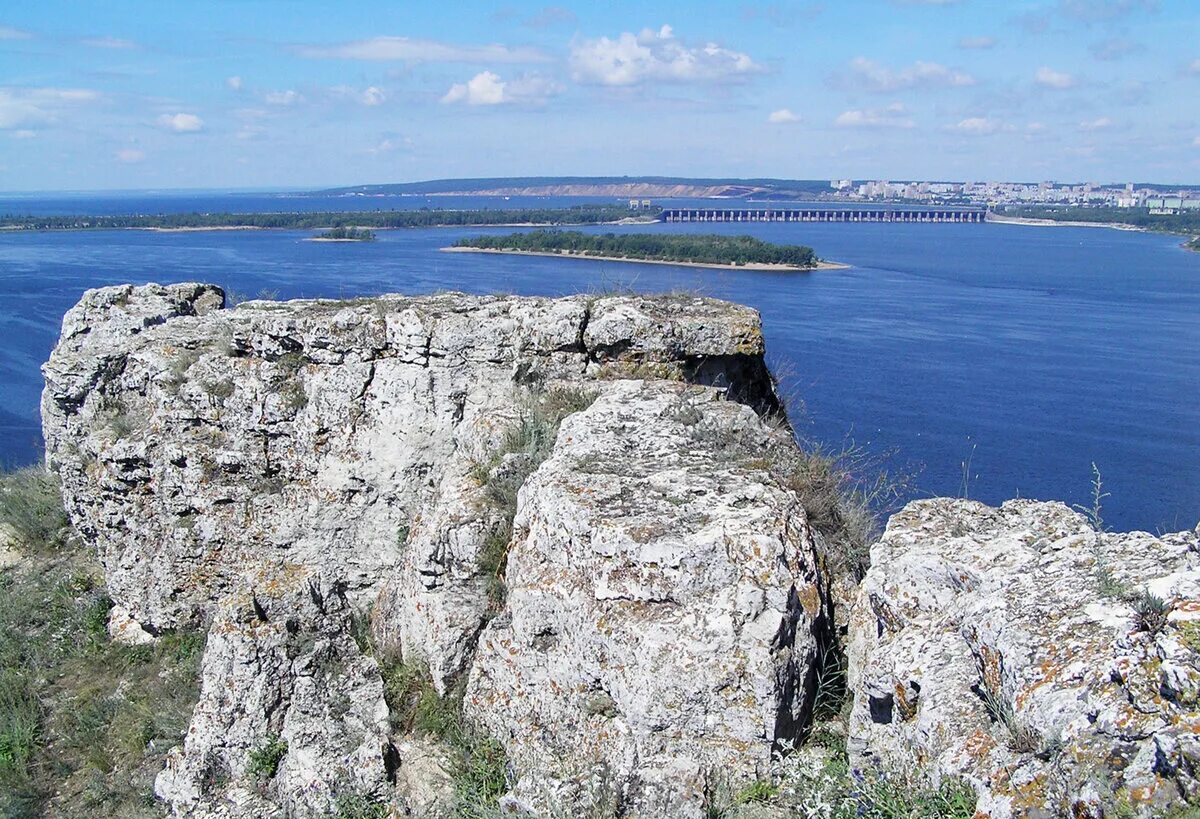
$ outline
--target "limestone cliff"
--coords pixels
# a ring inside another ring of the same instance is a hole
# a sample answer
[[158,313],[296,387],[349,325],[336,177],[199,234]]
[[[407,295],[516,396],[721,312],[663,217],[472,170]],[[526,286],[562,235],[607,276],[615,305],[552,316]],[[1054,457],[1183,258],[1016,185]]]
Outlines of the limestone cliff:
[[[454,815],[459,797],[446,778],[453,761],[406,716],[414,671],[428,675],[431,701],[455,704],[452,728],[495,765],[482,787],[510,815],[658,816],[851,816],[898,794],[939,788],[939,816],[979,816],[1152,815],[1199,796],[1200,546],[1196,532],[1160,536],[1107,534],[1062,505],[1017,501],[997,509],[949,499],[913,503],[891,519],[859,587],[848,592],[831,502],[812,491],[831,477],[795,447],[766,368],[759,316],[748,308],[692,296],[531,298],[450,294],[337,301],[250,302],[228,310],[217,287],[191,284],[91,290],[64,318],[62,338],[44,369],[43,422],[47,448],[72,524],[98,550],[112,602],[110,634],[136,644],[182,628],[208,631],[192,724],[157,779],[156,793],[177,816]],[[849,654],[849,722],[836,717],[841,653]],[[813,741],[832,734],[850,751],[847,759]]]
[[[514,763],[516,790],[544,799],[555,789],[541,763],[572,733],[548,744],[538,722],[563,716],[613,737],[586,759],[613,763],[614,788],[629,806],[696,813],[708,774],[717,766],[741,780],[753,779],[778,737],[793,735],[811,696],[808,680],[823,603],[816,588],[812,538],[797,500],[760,470],[711,470],[713,443],[745,436],[751,449],[791,442],[757,415],[777,410],[757,315],[748,309],[695,297],[385,297],[355,302],[250,303],[224,311],[221,291],[201,284],[92,290],[64,319],[63,336],[46,367],[43,413],[48,459],[60,476],[73,523],[99,550],[114,605],[113,633],[126,640],[147,640],[162,630],[211,624],[200,703],[185,745],[160,779],[159,792],[180,814],[233,815],[258,800],[304,815],[322,815],[345,790],[387,799],[399,760],[379,723],[378,671],[349,636],[350,611],[371,612],[375,645],[427,665],[439,692],[469,675],[468,716],[500,739]],[[540,470],[519,491],[508,572],[509,603],[502,609],[488,590],[498,579],[483,567],[489,542],[510,535],[505,510],[489,496],[513,459],[495,457],[535,396],[586,385],[593,406],[568,420]],[[244,785],[248,753],[275,739],[287,742],[287,756],[266,795]],[[690,655],[687,684],[665,670]],[[718,668],[707,663],[716,648],[728,653]],[[607,702],[587,723],[587,701]],[[321,731],[321,714],[344,735]]]

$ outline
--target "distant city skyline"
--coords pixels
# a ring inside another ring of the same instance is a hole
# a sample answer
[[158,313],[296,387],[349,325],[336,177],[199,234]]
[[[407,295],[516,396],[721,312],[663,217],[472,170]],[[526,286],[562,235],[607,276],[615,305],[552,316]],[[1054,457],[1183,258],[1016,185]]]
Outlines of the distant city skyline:
[[251,2],[82,4],[54,1],[8,6],[0,12],[0,191],[178,188],[303,188],[480,176],[643,175],[809,179],[1200,184],[1200,9],[1186,0],[1031,0],[1001,4],[974,0],[864,0],[860,2],[584,3],[324,4],[270,0]]

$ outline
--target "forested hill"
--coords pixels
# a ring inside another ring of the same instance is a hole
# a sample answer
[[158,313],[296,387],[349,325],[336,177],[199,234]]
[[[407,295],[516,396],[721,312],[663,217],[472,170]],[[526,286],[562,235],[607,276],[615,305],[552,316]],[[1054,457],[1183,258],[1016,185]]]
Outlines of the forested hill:
[[246,228],[315,229],[352,227],[373,228],[520,225],[567,225],[600,224],[630,219],[653,220],[658,214],[656,207],[633,212],[623,206],[589,205],[563,208],[444,210],[436,209],[373,211],[262,213],[201,213],[99,216],[0,216],[0,229],[49,230],[114,229],[130,228],[174,230],[183,229]]
[[314,195],[378,196],[389,195],[537,195],[639,197],[688,197],[809,196],[829,190],[829,180],[791,180],[767,178],[700,178],[653,176],[623,177],[604,176],[596,177],[571,176],[567,177],[512,177],[432,180],[419,182],[387,184],[371,184],[315,191]]
[[462,239],[455,244],[456,248],[518,252],[559,253],[566,255],[627,259],[637,261],[656,261],[740,266],[745,265],[774,265],[806,269],[816,267],[817,259],[812,248],[805,246],[771,244],[750,236],[670,234],[586,234],[576,231],[539,230],[502,236],[481,236]]

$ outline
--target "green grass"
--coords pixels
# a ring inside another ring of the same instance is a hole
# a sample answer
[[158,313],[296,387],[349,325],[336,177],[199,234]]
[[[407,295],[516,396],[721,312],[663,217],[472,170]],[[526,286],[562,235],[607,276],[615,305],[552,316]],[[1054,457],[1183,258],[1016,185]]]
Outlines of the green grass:
[[566,417],[591,405],[597,396],[594,391],[558,387],[547,390],[532,390],[519,401],[520,417],[507,432],[500,445],[487,461],[476,466],[475,475],[485,489],[488,501],[501,512],[502,520],[486,539],[478,559],[480,572],[485,579],[485,589],[494,610],[499,610],[503,606],[506,588],[503,580],[519,489],[527,479],[551,454],[561,423]]
[[55,476],[42,466],[31,466],[0,476],[0,530],[7,530],[15,540],[17,547],[23,551],[38,551],[53,550],[60,544],[62,533],[67,523]]
[[288,743],[277,736],[271,736],[260,746],[250,751],[247,761],[246,772],[251,778],[263,781],[267,781],[273,778],[288,750]]
[[448,750],[452,763],[449,771],[454,788],[453,816],[477,819],[494,816],[499,797],[507,790],[507,761],[503,747],[496,741],[482,734],[464,721],[462,710],[463,681],[452,687],[444,697],[437,694],[427,668],[421,663],[401,661],[397,658],[378,657],[384,683],[385,699],[390,709],[393,729],[400,733],[416,733],[439,740]]
[[0,486],[20,486],[24,500],[16,505],[10,492],[5,492],[4,521],[10,525],[12,510],[19,509],[22,561],[0,573],[0,816],[89,815],[112,817],[162,816],[164,810],[153,802],[152,785],[168,749],[180,741],[198,694],[197,672],[203,637],[192,633],[166,634],[155,645],[132,647],[111,643],[105,631],[110,602],[93,556],[61,528],[64,518],[53,477],[41,471],[22,470],[0,478]]

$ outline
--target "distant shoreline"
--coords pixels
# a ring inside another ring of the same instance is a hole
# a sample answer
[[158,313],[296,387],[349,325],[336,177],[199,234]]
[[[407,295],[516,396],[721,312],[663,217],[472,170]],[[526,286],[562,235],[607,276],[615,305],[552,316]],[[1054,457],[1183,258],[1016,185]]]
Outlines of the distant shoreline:
[[1032,226],[1069,227],[1086,227],[1105,228],[1136,232],[1152,232],[1147,228],[1125,223],[1057,220],[1028,217],[1011,217],[989,214],[986,223]]
[[690,262],[594,255],[561,251],[533,251],[453,246],[440,248],[441,252],[460,253],[481,253],[536,256],[582,260],[622,262],[720,269],[745,270],[768,272],[805,272],[817,270],[848,269],[852,265],[828,261],[817,261],[813,267],[800,267],[779,264],[751,263],[740,265],[716,263]]

